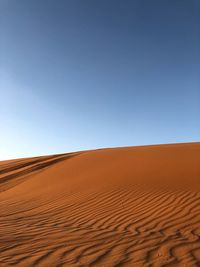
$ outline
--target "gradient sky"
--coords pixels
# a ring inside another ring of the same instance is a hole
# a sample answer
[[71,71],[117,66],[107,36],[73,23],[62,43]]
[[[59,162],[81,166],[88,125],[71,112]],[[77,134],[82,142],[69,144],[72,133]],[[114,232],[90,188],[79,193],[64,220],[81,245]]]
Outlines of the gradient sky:
[[180,142],[200,141],[200,0],[119,0],[4,0],[0,0],[0,135],[0,159],[4,159],[81,150],[94,148]]

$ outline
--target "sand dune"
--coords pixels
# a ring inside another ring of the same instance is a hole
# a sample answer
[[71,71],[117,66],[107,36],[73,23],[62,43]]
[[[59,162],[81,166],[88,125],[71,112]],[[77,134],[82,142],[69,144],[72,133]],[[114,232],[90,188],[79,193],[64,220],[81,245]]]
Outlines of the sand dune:
[[56,266],[60,267],[69,266],[156,266],[200,266],[200,143],[150,146],[96,150],[50,156],[4,161],[0,163],[0,266],[35,266]]

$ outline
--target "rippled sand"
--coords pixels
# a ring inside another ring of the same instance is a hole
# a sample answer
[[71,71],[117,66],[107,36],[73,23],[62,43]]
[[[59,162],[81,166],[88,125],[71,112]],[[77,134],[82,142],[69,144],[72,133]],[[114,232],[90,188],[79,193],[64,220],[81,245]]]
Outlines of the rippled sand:
[[53,266],[100,266],[105,267],[118,266],[200,266],[200,143],[184,144],[132,147],[86,151],[59,155],[13,160],[0,162],[0,267],[9,266],[17,266],[21,267],[38,266],[48,267]]

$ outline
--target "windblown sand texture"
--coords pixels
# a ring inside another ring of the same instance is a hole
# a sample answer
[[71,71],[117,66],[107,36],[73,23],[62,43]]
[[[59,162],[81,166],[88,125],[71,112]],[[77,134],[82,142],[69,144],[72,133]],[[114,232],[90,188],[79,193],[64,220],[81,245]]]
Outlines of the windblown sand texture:
[[14,160],[0,162],[0,267],[10,266],[29,267],[100,266],[105,267],[134,266],[200,266],[200,143],[147,146],[96,150],[50,156]]

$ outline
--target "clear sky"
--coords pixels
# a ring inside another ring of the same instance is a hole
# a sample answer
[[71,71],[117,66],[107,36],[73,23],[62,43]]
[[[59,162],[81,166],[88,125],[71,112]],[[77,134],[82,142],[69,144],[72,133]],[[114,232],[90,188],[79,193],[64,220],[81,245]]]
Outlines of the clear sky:
[[74,151],[95,148],[165,143],[200,141],[200,0],[194,0],[80,0],[0,0],[0,159],[14,158]]

